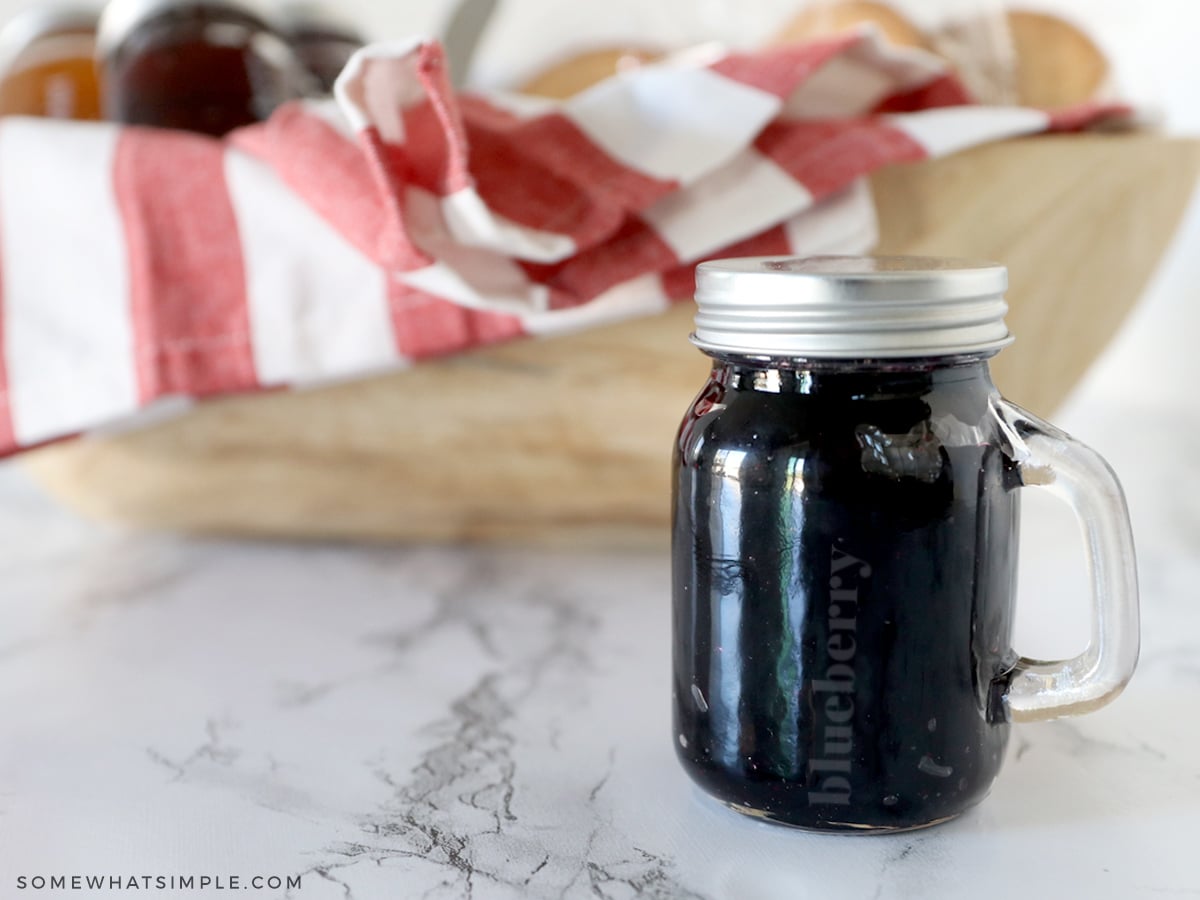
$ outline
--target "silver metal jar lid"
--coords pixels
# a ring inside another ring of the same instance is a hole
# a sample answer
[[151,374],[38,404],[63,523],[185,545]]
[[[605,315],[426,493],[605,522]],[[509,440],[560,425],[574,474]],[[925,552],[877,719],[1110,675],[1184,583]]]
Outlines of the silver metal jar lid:
[[260,22],[267,28],[273,28],[273,7],[264,0],[110,0],[105,7],[99,22],[97,37],[97,56],[102,59],[111,54],[141,25],[148,20],[171,10],[215,10],[232,12]]
[[1013,342],[1005,324],[1007,269],[996,263],[929,257],[879,257],[819,256],[803,258],[753,257],[705,262],[698,267],[694,343],[704,351],[742,355],[811,358],[890,358],[955,355],[994,352]]

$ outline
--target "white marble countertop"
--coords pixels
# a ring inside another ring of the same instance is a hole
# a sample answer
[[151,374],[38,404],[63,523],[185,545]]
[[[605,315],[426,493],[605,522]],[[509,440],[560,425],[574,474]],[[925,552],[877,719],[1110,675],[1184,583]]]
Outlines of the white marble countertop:
[[[50,503],[12,466],[0,473],[0,896],[115,896],[33,889],[35,875],[221,876],[226,888],[172,893],[142,886],[133,896],[227,896],[231,876],[303,876],[299,890],[246,890],[244,896],[321,898],[836,898],[1183,897],[1200,895],[1200,870],[1193,849],[1200,818],[1200,411],[1196,400],[1200,265],[1180,249],[1124,335],[1057,420],[1107,455],[1125,482],[1140,544],[1145,645],[1138,675],[1117,703],[1086,718],[1017,728],[1005,771],[986,802],[954,823],[917,834],[867,838],[815,836],[748,820],[704,800],[674,762],[669,722],[667,555],[550,554],[518,549],[380,548],[247,544],[128,534],[83,523]],[[1087,628],[1080,546],[1067,512],[1048,501],[1026,503],[1017,650],[1030,655],[1071,654]],[[1194,214],[1180,244],[1197,245],[1200,216]]]

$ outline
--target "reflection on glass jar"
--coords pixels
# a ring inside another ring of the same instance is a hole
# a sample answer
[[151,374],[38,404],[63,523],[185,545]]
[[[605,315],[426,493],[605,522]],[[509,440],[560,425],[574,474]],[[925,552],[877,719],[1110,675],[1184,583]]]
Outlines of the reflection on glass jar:
[[177,0],[112,0],[101,19],[98,40],[105,118],[123,123],[184,129],[220,137],[235,128],[266,119],[280,104],[301,95],[304,77],[290,48],[268,22],[249,5],[239,2],[181,2]]
[[9,22],[0,33],[0,115],[24,115],[68,119],[98,119],[100,115],[99,91],[94,60],[97,13],[93,8],[72,6],[45,6],[27,9]]

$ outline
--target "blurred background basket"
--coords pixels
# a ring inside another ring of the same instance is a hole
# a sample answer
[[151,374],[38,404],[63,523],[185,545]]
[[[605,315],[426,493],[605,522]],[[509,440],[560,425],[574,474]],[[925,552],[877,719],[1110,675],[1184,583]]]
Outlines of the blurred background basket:
[[[709,361],[689,344],[692,304],[680,304],[666,314],[563,337],[521,341],[420,365],[412,370],[326,389],[207,402],[179,419],[127,434],[53,446],[34,453],[27,463],[43,484],[66,503],[90,515],[146,526],[243,535],[354,539],[515,540],[560,543],[640,544],[667,540],[669,456],[675,427],[704,378]],[[1200,142],[1147,135],[1040,136],[983,147],[946,159],[884,170],[872,178],[881,222],[881,252],[957,255],[1001,260],[1011,266],[1010,326],[1018,341],[993,362],[998,385],[1015,401],[1047,414],[1063,399],[1131,310],[1173,234],[1200,168]]]

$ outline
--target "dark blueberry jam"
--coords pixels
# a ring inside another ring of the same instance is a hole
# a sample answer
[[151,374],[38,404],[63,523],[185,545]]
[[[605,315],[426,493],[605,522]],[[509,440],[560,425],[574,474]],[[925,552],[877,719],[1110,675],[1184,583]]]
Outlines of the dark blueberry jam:
[[680,427],[674,467],[674,738],[683,767],[704,790],[742,812],[806,828],[829,830],[906,829],[937,823],[983,799],[1001,765],[1009,729],[1002,695],[1017,657],[1010,649],[1019,478],[990,409],[996,394],[982,357],[874,363],[720,361]]

